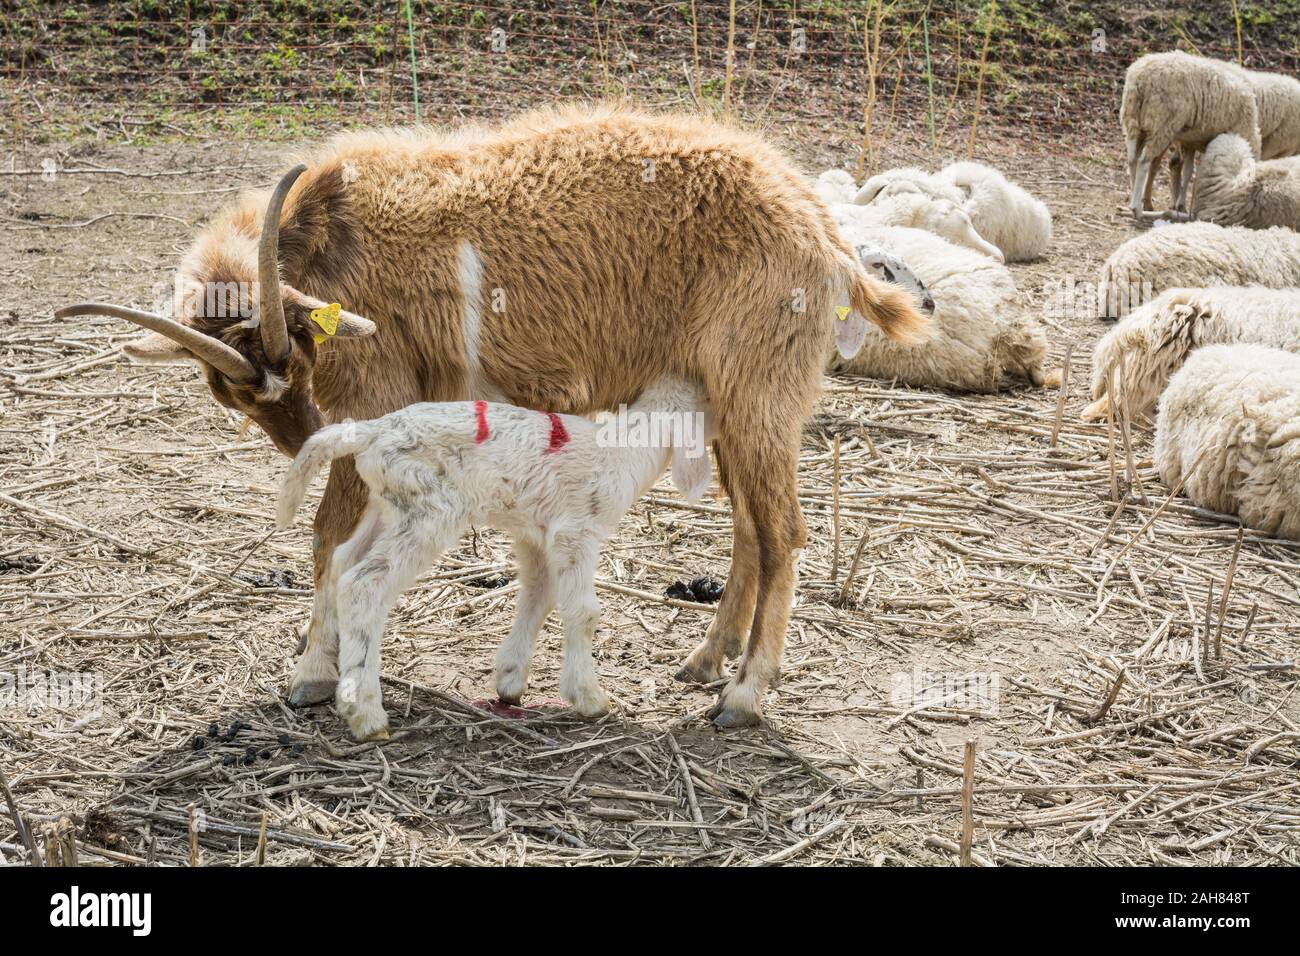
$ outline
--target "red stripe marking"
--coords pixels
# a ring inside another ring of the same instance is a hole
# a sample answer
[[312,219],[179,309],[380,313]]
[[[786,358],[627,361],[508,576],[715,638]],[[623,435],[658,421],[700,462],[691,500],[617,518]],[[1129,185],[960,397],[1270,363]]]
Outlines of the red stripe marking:
[[486,417],[487,405],[486,401],[479,400],[475,402],[475,409],[477,425],[475,440],[477,444],[482,444],[489,436],[489,430]]
[[549,452],[556,452],[569,442],[569,435],[558,414],[552,413],[547,413],[550,420],[550,435],[548,449]]

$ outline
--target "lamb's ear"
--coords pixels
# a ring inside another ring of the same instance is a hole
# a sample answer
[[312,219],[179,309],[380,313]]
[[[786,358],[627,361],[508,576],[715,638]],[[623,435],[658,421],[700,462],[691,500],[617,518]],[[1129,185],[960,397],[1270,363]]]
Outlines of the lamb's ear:
[[164,335],[152,332],[123,344],[122,351],[133,361],[144,364],[176,364],[197,361],[196,357],[187,349]]
[[866,338],[868,331],[866,320],[851,309],[841,306],[836,309],[834,318],[836,350],[843,359],[851,359],[859,352]]
[[[710,459],[706,445],[702,444],[698,449],[690,449],[679,446],[673,448],[671,463],[672,481],[677,490],[689,501],[694,502],[699,500],[710,485],[712,475]],[[690,453],[693,450],[697,452],[693,458]]]

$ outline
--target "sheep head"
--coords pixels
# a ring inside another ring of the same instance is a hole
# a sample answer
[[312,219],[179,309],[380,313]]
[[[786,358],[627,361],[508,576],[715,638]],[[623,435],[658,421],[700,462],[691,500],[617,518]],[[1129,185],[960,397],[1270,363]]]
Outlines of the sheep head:
[[283,453],[294,456],[307,437],[324,423],[313,395],[312,380],[319,342],[329,337],[347,339],[373,335],[376,326],[367,319],[294,289],[280,280],[279,241],[281,210],[287,193],[306,167],[299,165],[283,176],[268,202],[255,258],[245,254],[238,235],[177,277],[174,301],[175,318],[117,305],[89,302],[57,309],[56,318],[93,314],[120,317],[151,331],[126,345],[123,350],[133,360],[144,363],[197,362],[204,372],[213,395],[220,404],[245,414],[261,427]]

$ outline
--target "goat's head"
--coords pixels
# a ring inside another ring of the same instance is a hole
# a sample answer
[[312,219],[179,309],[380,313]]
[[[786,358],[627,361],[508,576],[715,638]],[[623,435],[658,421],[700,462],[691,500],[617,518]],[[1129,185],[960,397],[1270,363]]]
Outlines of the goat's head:
[[376,326],[367,319],[301,292],[280,281],[279,240],[281,209],[291,186],[307,167],[299,165],[282,178],[270,196],[254,261],[249,238],[249,255],[215,255],[193,271],[182,270],[174,299],[176,318],[111,304],[85,303],[60,308],[55,314],[57,318],[93,314],[121,317],[151,331],[123,348],[136,361],[148,363],[197,362],[204,372],[213,395],[220,404],[245,414],[262,428],[282,452],[293,456],[306,438],[324,422],[313,395],[312,380],[318,345],[325,337],[352,338],[373,335]]

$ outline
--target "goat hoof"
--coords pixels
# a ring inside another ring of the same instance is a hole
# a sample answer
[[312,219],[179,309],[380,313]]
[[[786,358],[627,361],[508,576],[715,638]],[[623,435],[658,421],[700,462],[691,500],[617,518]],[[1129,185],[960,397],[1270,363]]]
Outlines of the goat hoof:
[[356,735],[356,739],[360,742],[375,742],[384,741],[390,739],[390,734],[386,725],[375,730],[364,736]]
[[314,680],[292,686],[289,697],[289,704],[294,707],[305,707],[326,702],[334,698],[336,690],[337,682],[326,680]]
[[716,673],[712,673],[702,667],[692,664],[688,662],[675,673],[675,679],[684,683],[707,685],[722,678],[721,668],[716,668]]
[[720,702],[711,714],[712,723],[719,729],[727,729],[757,726],[761,724],[761,716],[755,713],[728,706],[723,706]]

